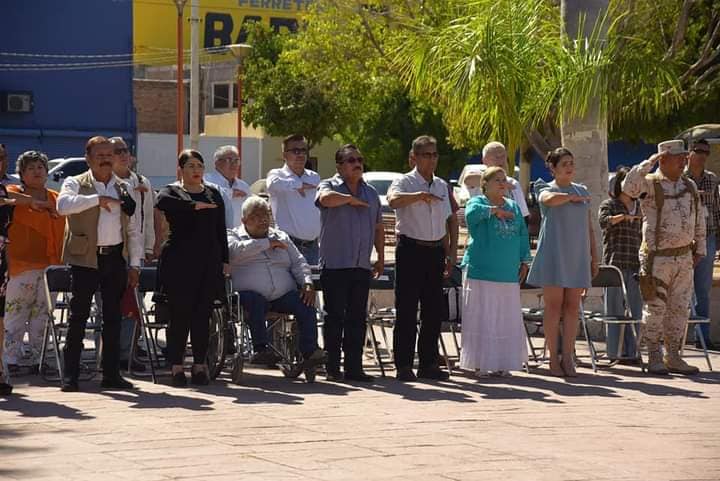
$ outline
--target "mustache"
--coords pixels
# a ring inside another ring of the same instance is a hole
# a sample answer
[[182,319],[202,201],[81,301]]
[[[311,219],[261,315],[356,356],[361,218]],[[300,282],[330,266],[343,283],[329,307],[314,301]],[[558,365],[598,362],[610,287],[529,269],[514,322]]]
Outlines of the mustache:
[[99,166],[103,167],[106,166],[112,166],[112,162],[109,161],[99,162]]

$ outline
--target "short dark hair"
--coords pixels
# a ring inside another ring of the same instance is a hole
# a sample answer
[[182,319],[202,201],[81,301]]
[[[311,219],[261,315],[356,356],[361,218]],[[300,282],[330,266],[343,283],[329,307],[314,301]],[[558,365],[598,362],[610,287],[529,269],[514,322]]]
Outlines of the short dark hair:
[[614,198],[618,198],[622,191],[622,184],[630,169],[625,166],[618,166],[616,170],[616,175],[615,173],[612,195]]
[[575,158],[571,151],[564,147],[559,147],[548,152],[545,160],[547,166],[557,167],[557,163],[558,164],[562,157],[569,156]]
[[336,151],[335,158],[335,163],[342,163],[347,152],[352,150],[360,152],[359,151],[358,147],[353,144],[349,143],[342,146]]
[[102,136],[94,136],[88,140],[85,147],[85,151],[88,156],[92,153],[92,149],[96,146],[110,144],[110,141],[106,137]]
[[437,142],[436,138],[428,135],[421,135],[413,140],[412,145],[412,152],[416,154],[420,151],[420,149],[428,145],[432,145],[437,146]]
[[179,154],[178,159],[178,164],[180,168],[183,168],[188,161],[192,158],[199,160],[204,166],[204,160],[201,153],[199,151],[192,149],[185,149]]
[[34,162],[39,162],[44,166],[46,173],[48,170],[48,159],[47,155],[42,152],[38,151],[31,150],[23,153],[18,157],[16,164],[16,173],[20,175],[22,181],[22,175],[23,171],[27,169],[30,164]]
[[296,134],[293,134],[286,137],[282,140],[282,149],[284,153],[285,151],[288,143],[293,142],[302,142],[307,143],[307,139],[301,134]]

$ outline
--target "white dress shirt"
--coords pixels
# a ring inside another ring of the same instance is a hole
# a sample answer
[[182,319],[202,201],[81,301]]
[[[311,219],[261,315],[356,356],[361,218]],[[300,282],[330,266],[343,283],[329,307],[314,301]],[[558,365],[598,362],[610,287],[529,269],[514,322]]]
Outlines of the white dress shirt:
[[[60,215],[66,216],[79,213],[89,209],[99,206],[99,197],[104,196],[120,199],[115,186],[117,178],[114,174],[107,185],[94,179],[90,173],[97,194],[87,195],[79,195],[80,183],[73,177],[67,177],[64,181],[57,200],[57,210]],[[111,205],[110,212],[100,207],[97,230],[97,246],[111,246],[123,243],[121,217],[122,213],[120,205]],[[131,267],[139,267],[143,251],[143,240],[136,222],[129,221],[127,228],[129,263]]]
[[[321,227],[320,211],[315,205],[316,191],[321,179],[315,171],[305,169],[302,175],[298,176],[286,165],[278,169],[273,169],[268,173],[266,182],[275,224],[278,228],[293,237],[301,240],[310,241],[317,239],[320,235]],[[316,188],[305,190],[303,196],[296,190],[302,187],[302,183],[313,184]]]
[[[266,238],[254,239],[246,232],[244,226],[227,231],[230,263],[234,291],[250,290],[260,294],[269,301],[275,300],[305,284],[312,284],[311,269],[302,255],[289,238],[287,234],[277,229],[270,229]],[[287,249],[270,247],[270,239],[281,241],[287,245]]]
[[425,241],[439,241],[445,236],[447,231],[446,224],[447,220],[452,214],[448,188],[446,182],[439,177],[433,176],[431,183],[424,179],[417,170],[413,170],[402,177],[394,180],[388,190],[388,198],[394,192],[403,193],[428,192],[442,199],[428,203],[424,202],[415,202],[405,207],[395,209],[396,213],[396,234],[404,235],[413,239]]
[[[251,194],[250,186],[246,182],[239,178],[235,178],[232,184],[221,174],[217,171],[208,173],[203,177],[206,184],[211,184],[217,187],[221,194],[225,205],[226,228],[230,229],[242,225],[242,206],[247,199]],[[245,196],[233,197],[233,190],[239,190],[245,193]]]
[[[144,253],[153,253],[155,240],[154,217],[154,210],[155,196],[150,181],[145,177],[143,177],[142,185],[137,173],[131,172],[129,178],[120,178],[131,186],[128,191],[136,204],[135,212],[131,219],[140,231],[143,238]],[[141,185],[145,186],[149,191],[142,193],[136,190]]]

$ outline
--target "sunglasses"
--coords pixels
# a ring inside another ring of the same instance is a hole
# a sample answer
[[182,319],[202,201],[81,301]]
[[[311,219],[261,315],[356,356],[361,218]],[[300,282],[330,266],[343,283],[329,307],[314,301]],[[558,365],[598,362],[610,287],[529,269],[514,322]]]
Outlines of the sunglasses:
[[709,155],[711,151],[703,149],[699,149],[695,148],[696,149],[692,149],[693,152],[700,155]]
[[308,151],[307,148],[295,148],[291,149],[288,149],[283,152],[290,153],[291,153],[295,155],[300,155],[307,154]]
[[114,150],[114,154],[118,155],[129,152],[129,149],[127,148],[115,148]]

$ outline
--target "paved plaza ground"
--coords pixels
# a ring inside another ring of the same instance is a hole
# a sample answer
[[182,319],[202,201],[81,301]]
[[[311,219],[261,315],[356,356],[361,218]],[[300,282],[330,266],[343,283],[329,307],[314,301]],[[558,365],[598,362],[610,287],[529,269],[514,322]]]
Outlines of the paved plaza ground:
[[[139,390],[131,392],[100,392],[98,379],[81,385],[85,392],[62,394],[57,386],[29,377],[16,379],[15,395],[0,400],[0,480],[115,480],[148,481],[180,479],[226,481],[257,480],[521,480],[613,480],[720,480],[720,373],[708,371],[703,360],[691,360],[703,370],[699,376],[647,377],[636,368],[620,367],[593,374],[589,369],[580,369],[581,376],[571,381],[547,376],[544,369],[506,379],[479,380],[458,374],[448,382],[399,384],[392,378],[380,379],[375,385],[315,383],[311,385],[283,378],[277,370],[248,370],[241,386],[223,380],[201,389],[175,389],[165,377],[160,385],[138,380]],[[720,368],[720,354],[711,359]]]

